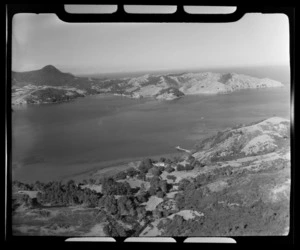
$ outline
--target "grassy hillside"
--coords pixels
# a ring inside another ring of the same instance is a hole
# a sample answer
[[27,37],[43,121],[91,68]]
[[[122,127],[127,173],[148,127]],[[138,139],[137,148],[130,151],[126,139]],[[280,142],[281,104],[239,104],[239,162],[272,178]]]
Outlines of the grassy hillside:
[[[172,100],[186,95],[205,94],[221,94],[228,93],[243,89],[282,87],[282,83],[269,79],[261,79],[240,74],[230,73],[216,73],[208,72],[192,73],[153,75],[146,74],[138,77],[114,79],[99,79],[88,77],[76,77],[71,74],[61,72],[53,66],[49,65],[39,70],[24,72],[12,72],[12,78],[13,98],[13,104],[40,103],[49,103],[49,100],[46,100],[41,97],[38,101],[32,100],[31,92],[37,88],[48,87],[48,92],[53,91],[52,95],[56,95],[52,87],[64,88],[69,87],[77,88],[79,90],[84,90],[86,94],[92,94],[105,93],[123,95],[132,98],[154,98],[160,100]],[[62,100],[67,101],[70,99],[61,97]],[[22,98],[24,94],[27,98]]]
[[215,135],[201,141],[191,153],[183,153],[180,157],[164,158],[157,160],[145,159],[137,164],[128,163],[131,167],[115,172],[110,176],[103,176],[91,171],[88,180],[73,181],[26,184],[15,181],[13,185],[13,234],[19,235],[120,236],[231,236],[254,235],[287,235],[289,230],[290,174],[290,152],[289,121],[278,117],[273,117],[266,120],[222,131]]

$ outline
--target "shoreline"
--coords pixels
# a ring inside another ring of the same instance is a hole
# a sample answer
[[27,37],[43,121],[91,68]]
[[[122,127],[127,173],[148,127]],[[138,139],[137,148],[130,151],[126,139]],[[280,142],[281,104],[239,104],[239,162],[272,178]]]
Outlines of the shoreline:
[[140,100],[146,100],[167,101],[171,101],[183,98],[186,96],[208,96],[223,95],[227,95],[232,94],[238,92],[242,92],[246,90],[256,90],[280,88],[286,89],[291,87],[288,85],[283,84],[283,86],[266,87],[248,88],[244,88],[228,91],[210,91],[201,93],[189,94],[185,94],[182,96],[177,97],[170,99],[166,98],[158,99],[154,96],[138,97],[133,97],[133,96],[128,94],[128,95],[116,93],[105,92],[101,93],[93,94],[88,94],[84,96],[81,96],[66,100],[54,102],[29,103],[16,103],[12,101],[11,106],[17,108],[17,107],[30,105],[36,106],[40,105],[59,104],[67,103],[78,100],[79,99],[91,96],[113,96],[124,97],[129,99]]
[[[134,165],[136,165],[141,161],[146,158],[150,158],[153,160],[158,160],[162,157],[169,158],[173,158],[176,156],[180,156],[187,153],[176,151],[178,152],[171,153],[167,153],[163,154],[155,155],[140,157],[128,158],[103,162],[99,162],[97,167],[68,175],[63,175],[65,176],[60,177],[58,181],[63,181],[61,182],[67,181],[71,179],[75,181],[81,181],[85,179],[89,179],[93,176],[98,175],[101,175],[96,178],[100,178],[103,176],[107,176],[115,174],[128,168],[134,167]],[[176,150],[175,148],[174,146],[174,150]]]
[[11,107],[14,108],[30,106],[37,106],[52,105],[68,103],[74,102],[88,97],[102,96],[103,97],[118,97],[131,99],[136,100],[158,100],[153,97],[148,97],[136,98],[129,96],[125,95],[121,95],[112,93],[99,93],[95,94],[91,94],[83,96],[81,96],[67,100],[53,102],[49,102],[31,103],[17,103],[13,102],[11,103]]
[[[28,176],[28,175],[24,170],[24,178],[19,174],[18,178],[20,181],[33,182],[40,179],[38,177],[43,170],[41,170],[45,165],[45,173],[43,178],[45,182],[51,181],[52,172],[54,176],[52,180],[58,180],[65,179],[73,177],[75,178],[83,176],[83,175],[88,176],[89,173],[95,172],[99,170],[116,168],[119,167],[123,168],[124,165],[134,161],[137,161],[147,157],[154,158],[160,157],[166,155],[170,155],[183,154],[176,152],[175,146],[178,144],[176,144],[169,148],[172,153],[166,153],[160,154],[162,151],[158,152],[159,155],[149,155],[138,157],[125,158],[116,159],[109,161],[102,161],[102,159],[98,159],[101,161],[89,161],[88,158],[86,163],[78,161],[73,164],[68,164],[66,170],[58,167],[56,171],[50,170],[52,162],[45,162],[45,164],[38,166],[38,171],[32,173],[32,177]],[[104,93],[86,97],[91,97],[93,98],[99,96],[100,98],[109,96],[113,97],[114,95],[107,93]],[[253,117],[262,116],[260,113],[249,116],[253,119]],[[195,134],[199,133],[195,130],[190,136],[195,137]],[[128,99],[127,97],[115,96],[115,98],[124,98]],[[86,98],[79,98],[72,101],[78,101]],[[271,89],[263,89],[262,88],[263,92],[271,90]],[[240,92],[248,92],[249,90],[244,90],[240,90]],[[28,166],[33,170],[35,166]],[[202,133],[202,127],[198,129]],[[196,144],[198,139],[192,144]],[[186,97],[193,97],[191,95]],[[202,137],[202,134],[198,135]],[[68,171],[69,168],[72,171]],[[259,91],[258,89],[254,91]],[[234,92],[230,94],[235,94]],[[57,165],[62,165],[61,163]],[[15,171],[21,173],[17,170]],[[218,131],[219,129],[215,130]]]

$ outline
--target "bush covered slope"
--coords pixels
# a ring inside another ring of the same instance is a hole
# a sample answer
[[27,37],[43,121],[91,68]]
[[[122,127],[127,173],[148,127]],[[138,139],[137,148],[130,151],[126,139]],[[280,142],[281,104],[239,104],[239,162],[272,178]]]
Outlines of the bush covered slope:
[[114,174],[110,177],[94,178],[92,173],[89,180],[44,183],[26,184],[15,181],[13,185],[13,233],[17,235],[57,235],[122,236],[213,236],[258,235],[286,235],[289,230],[290,174],[290,152],[289,121],[278,117],[274,117],[255,123],[226,130],[201,141],[191,154],[183,153],[181,158],[168,159],[162,158],[157,161],[145,159],[135,166]]

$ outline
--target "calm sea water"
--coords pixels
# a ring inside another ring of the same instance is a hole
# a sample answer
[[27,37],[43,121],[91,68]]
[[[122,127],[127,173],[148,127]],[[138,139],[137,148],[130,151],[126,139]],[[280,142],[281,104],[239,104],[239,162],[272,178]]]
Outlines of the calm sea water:
[[290,118],[290,96],[289,87],[281,88],[253,90],[246,90],[224,95],[204,96],[189,96],[169,102],[161,102],[153,100],[135,100],[124,97],[96,95],[79,99],[72,102],[60,104],[19,107],[12,114],[13,133],[12,137],[13,179],[29,182],[54,180],[66,175],[74,174],[100,166],[103,162],[175,152],[174,147],[179,145],[185,148],[192,148],[200,138],[212,134],[219,130],[242,123],[247,123],[270,117],[274,115],[286,118]]

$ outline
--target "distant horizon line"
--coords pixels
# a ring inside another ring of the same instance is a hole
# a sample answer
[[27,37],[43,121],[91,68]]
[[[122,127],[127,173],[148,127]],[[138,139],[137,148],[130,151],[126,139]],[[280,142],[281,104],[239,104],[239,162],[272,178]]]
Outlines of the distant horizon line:
[[[226,67],[222,66],[216,67],[218,66],[213,67],[197,68],[192,68],[172,69],[166,69],[146,70],[130,71],[116,72],[90,73],[85,73],[77,74],[78,76],[93,75],[111,75],[132,74],[147,73],[147,72],[151,73],[160,72],[167,72],[171,73],[175,72],[188,73],[203,71],[207,72],[211,70],[213,71],[216,70],[221,70],[232,69],[237,68],[235,69],[252,68],[258,68],[269,67],[267,68],[274,67],[289,67],[289,65],[287,64],[278,64],[274,65],[259,65],[239,66],[232,66]],[[227,72],[230,73],[234,73],[232,72]],[[72,73],[72,74],[76,75],[73,73]]]
[[230,69],[235,68],[239,69],[244,68],[249,68],[270,67],[287,67],[291,66],[288,64],[284,64],[264,65],[256,65],[234,66],[220,66],[200,67],[187,68],[159,69],[148,69],[133,71],[116,71],[102,72],[80,73],[74,73],[73,74],[74,70],[70,71],[62,69],[64,68],[62,67],[56,66],[53,64],[49,64],[39,68],[21,71],[13,70],[13,69],[10,71],[20,73],[26,72],[35,71],[42,69],[47,66],[53,66],[59,70],[64,73],[69,73],[74,75],[75,76],[96,75],[108,75],[129,74],[136,74],[149,72],[175,72],[179,71],[183,72],[188,71],[211,70],[218,69]]

